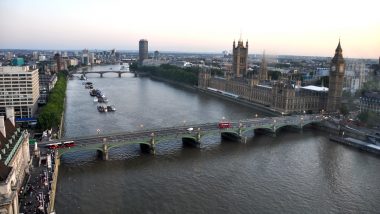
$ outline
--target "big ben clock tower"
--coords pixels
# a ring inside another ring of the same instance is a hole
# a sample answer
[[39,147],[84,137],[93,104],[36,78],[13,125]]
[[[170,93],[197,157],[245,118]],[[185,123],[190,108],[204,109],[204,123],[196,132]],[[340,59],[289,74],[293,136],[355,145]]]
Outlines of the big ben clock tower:
[[329,88],[327,106],[327,111],[330,112],[336,112],[340,109],[341,100],[343,85],[345,69],[345,62],[343,58],[341,45],[340,44],[340,39],[337,47],[335,51],[335,54],[331,62],[329,80]]

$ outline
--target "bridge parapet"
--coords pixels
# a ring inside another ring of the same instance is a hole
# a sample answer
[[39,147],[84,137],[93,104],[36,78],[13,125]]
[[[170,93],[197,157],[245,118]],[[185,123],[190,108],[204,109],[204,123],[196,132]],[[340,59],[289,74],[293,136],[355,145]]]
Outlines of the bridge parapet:
[[[151,153],[155,154],[156,146],[159,143],[169,140],[178,139],[178,137],[192,139],[199,144],[203,136],[217,134],[232,136],[240,139],[244,137],[244,141],[246,142],[245,134],[250,131],[254,131],[258,129],[265,129],[274,134],[281,128],[287,126],[293,126],[302,130],[305,125],[316,122],[320,122],[324,119],[316,115],[312,116],[298,116],[291,116],[268,118],[258,118],[242,120],[231,122],[233,128],[220,129],[217,122],[210,123],[196,124],[182,126],[178,126],[155,129],[147,129],[147,130],[123,132],[101,135],[91,136],[76,138],[69,138],[61,139],[61,142],[74,140],[76,146],[69,148],[59,148],[59,154],[60,156],[66,153],[71,152],[85,150],[95,150],[102,152],[104,159],[108,159],[108,152],[110,149],[126,145],[137,144],[145,148],[148,148]],[[188,132],[189,127],[193,127],[194,131]]]

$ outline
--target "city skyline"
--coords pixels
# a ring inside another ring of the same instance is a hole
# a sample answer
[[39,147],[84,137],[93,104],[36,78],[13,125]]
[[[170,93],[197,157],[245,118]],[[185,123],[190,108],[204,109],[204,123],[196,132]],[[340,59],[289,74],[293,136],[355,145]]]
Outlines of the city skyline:
[[45,1],[5,0],[0,2],[0,26],[3,32],[0,36],[0,49],[39,49],[62,50],[99,49],[138,50],[138,40],[146,38],[149,42],[149,50],[155,50],[171,52],[208,52],[219,53],[225,50],[232,52],[232,42],[242,37],[243,41],[249,40],[249,54],[261,54],[264,49],[268,55],[331,56],[340,37],[344,56],[348,58],[378,58],[380,54],[380,20],[377,16],[376,2],[372,0],[363,0],[360,5],[354,3],[341,1],[329,2],[324,0],[317,3],[308,3],[296,0],[284,2],[273,0],[264,2],[234,1],[234,5],[222,1],[216,5],[212,2],[198,1],[177,3],[171,0],[138,2],[125,2],[117,0],[104,2],[84,1]]

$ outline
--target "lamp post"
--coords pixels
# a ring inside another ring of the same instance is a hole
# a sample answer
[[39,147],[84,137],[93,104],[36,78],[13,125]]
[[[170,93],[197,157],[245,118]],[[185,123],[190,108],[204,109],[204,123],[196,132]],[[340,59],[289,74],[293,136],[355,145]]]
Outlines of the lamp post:
[[255,114],[256,119],[258,116],[258,114]]

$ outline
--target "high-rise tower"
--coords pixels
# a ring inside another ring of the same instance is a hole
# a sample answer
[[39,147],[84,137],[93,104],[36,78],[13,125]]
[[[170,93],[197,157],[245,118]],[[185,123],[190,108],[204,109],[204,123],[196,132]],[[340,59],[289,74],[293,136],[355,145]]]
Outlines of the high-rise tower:
[[240,38],[236,47],[235,44],[235,40],[233,43],[233,61],[232,70],[233,74],[237,77],[241,77],[246,75],[247,74],[248,62],[248,41],[246,41],[246,45],[244,48],[243,42]]
[[339,40],[338,46],[337,47],[335,51],[335,54],[331,62],[330,68],[329,83],[329,90],[328,94],[327,111],[330,112],[335,112],[339,110],[341,102],[341,100],[343,85],[345,69],[345,62],[343,58],[341,45]]
[[141,39],[139,42],[139,64],[142,65],[144,59],[148,59],[148,41],[144,39]]

